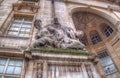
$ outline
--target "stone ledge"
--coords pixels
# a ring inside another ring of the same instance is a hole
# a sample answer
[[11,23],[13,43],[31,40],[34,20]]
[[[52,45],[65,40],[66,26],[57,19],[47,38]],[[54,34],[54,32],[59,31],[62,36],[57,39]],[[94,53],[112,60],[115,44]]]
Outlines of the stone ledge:
[[33,51],[39,51],[41,53],[47,53],[60,54],[64,54],[77,55],[83,55],[87,56],[92,55],[96,55],[92,53],[85,50],[80,50],[68,49],[54,48],[33,48],[35,49],[30,49],[31,53]]

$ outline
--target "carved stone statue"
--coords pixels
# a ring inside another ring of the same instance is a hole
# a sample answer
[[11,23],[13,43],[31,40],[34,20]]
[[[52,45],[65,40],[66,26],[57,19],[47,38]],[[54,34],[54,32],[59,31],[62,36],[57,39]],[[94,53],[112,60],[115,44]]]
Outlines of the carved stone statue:
[[65,26],[63,26],[59,24],[50,24],[46,26],[42,27],[41,25],[41,21],[39,20],[35,20],[34,25],[36,29],[37,27],[38,31],[36,34],[35,40],[32,42],[31,48],[40,47],[47,47],[60,48],[64,48],[64,49],[68,48],[72,48],[77,49],[75,48],[83,49],[84,47],[84,45],[77,39],[83,36],[83,32],[81,31],[74,32],[72,28]]

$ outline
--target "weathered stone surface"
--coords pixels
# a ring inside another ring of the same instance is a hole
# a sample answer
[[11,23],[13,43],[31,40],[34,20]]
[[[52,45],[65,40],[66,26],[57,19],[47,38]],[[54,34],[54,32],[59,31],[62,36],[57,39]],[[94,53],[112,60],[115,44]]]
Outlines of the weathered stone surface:
[[46,26],[41,27],[41,21],[39,20],[35,20],[35,25],[34,23],[35,27],[39,30],[38,31],[36,34],[36,40],[34,41],[33,42],[31,46],[31,48],[40,47],[46,47],[61,48],[75,48],[82,49],[84,48],[84,44],[83,44],[78,40],[77,39],[81,37],[81,35],[82,37],[84,33],[82,31],[78,31],[75,33],[71,27],[63,26],[59,24],[50,24]]
[[[96,67],[102,78],[120,78],[120,73],[119,75],[120,67],[120,57],[119,59],[120,53],[120,47],[119,49],[120,43],[120,20],[118,16],[114,13],[114,11],[119,13],[120,12],[120,8],[114,4],[110,4],[106,2],[102,2],[103,0],[55,0],[55,13],[62,27],[63,26],[67,26],[73,29],[75,33],[76,31],[75,25],[73,21],[72,14],[79,11],[85,12],[89,12],[95,14],[105,19],[97,19],[96,15],[95,17],[95,23],[90,27],[86,27],[90,30],[85,32],[86,37],[89,45],[85,46],[85,47],[88,51],[96,53],[96,54],[104,50],[107,50],[111,57],[111,58],[117,69],[117,71],[116,72],[106,76],[100,61]],[[40,31],[32,26],[32,29],[30,33],[33,35],[29,38],[25,39],[26,38],[13,37],[9,37],[7,34],[9,28],[13,18],[14,18],[14,15],[22,15],[27,17],[32,16],[33,16],[33,20],[37,19],[41,19],[42,22],[42,26],[45,26],[49,24],[54,28],[52,23],[51,25],[51,20],[53,19],[52,14],[52,7],[51,0],[39,0],[39,2],[32,2],[32,4],[40,6],[37,13],[29,13],[28,9],[35,11],[33,10],[35,9],[30,9],[30,7],[24,7],[22,11],[18,11],[22,8],[19,7],[17,11],[13,11],[13,6],[11,6],[15,3],[20,3],[24,0],[3,0],[3,1],[0,5],[0,57],[5,57],[26,59],[24,57],[23,58],[24,54],[23,52],[25,48],[29,47],[29,46],[36,36],[36,40],[41,39],[37,37],[41,35],[42,34],[39,34]],[[80,59],[78,55],[75,56],[71,54],[72,55],[58,54],[44,54],[45,52],[40,53],[41,51],[36,52],[38,53],[32,53],[37,57],[31,57],[29,58],[33,58],[28,61],[24,61],[26,67],[23,66],[22,71],[21,78],[36,78],[47,77],[46,74],[48,75],[50,72],[48,73],[44,65],[44,68],[45,74],[41,74],[42,70],[41,69],[44,62],[45,62],[46,68],[47,66],[49,71],[50,63],[53,68],[52,70],[58,66],[58,64],[65,65],[66,69],[70,64],[78,65],[81,69],[82,73],[82,78],[88,78],[88,72],[92,77],[91,73],[92,72],[94,73],[93,77],[95,78],[99,78],[99,75],[97,75],[97,71],[95,69],[94,71],[95,65],[92,65],[91,64],[91,62],[83,62],[82,58],[87,58],[89,57],[79,56],[81,57]],[[101,30],[99,24],[102,22],[107,23],[114,29],[114,33],[109,37],[106,37]],[[99,34],[103,41],[99,43],[95,45],[93,45],[91,41],[90,34],[89,36],[91,30],[96,30]],[[57,42],[56,38],[58,38],[59,37],[54,37],[52,33],[52,37],[55,38],[55,39],[51,40],[50,43],[54,43],[54,47],[58,47],[62,48],[56,43],[59,43],[59,39]],[[85,64],[90,65],[92,69],[90,73],[89,67]],[[30,0],[28,1],[28,5],[31,4]],[[73,41],[74,39],[75,38],[71,36]],[[51,56],[47,59],[46,56]],[[63,30],[60,30],[62,34],[62,31],[64,34]],[[63,48],[67,47],[65,44]],[[25,14],[24,11],[28,11]],[[76,26],[79,28],[80,26],[81,25]],[[53,57],[58,57],[59,55],[59,58],[55,58]],[[72,39],[70,38],[67,36],[68,39]],[[26,62],[27,64],[29,66],[26,66]],[[110,1],[114,1],[116,0],[112,0]],[[41,42],[39,43],[43,43],[45,42]],[[86,71],[87,66],[88,68]],[[91,14],[90,17],[92,16]],[[41,65],[40,67],[38,66]],[[73,77],[76,78],[78,77]]]

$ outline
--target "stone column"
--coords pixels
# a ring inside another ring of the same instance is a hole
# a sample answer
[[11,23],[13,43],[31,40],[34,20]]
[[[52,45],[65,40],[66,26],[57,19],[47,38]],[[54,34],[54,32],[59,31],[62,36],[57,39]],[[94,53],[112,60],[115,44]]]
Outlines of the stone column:
[[73,28],[73,25],[72,27],[69,21],[68,14],[68,13],[66,5],[63,1],[55,1],[55,14],[58,19],[60,23],[61,24],[65,26],[68,26]]
[[[33,71],[33,76],[31,77],[36,78],[37,78],[37,62],[34,62]],[[35,60],[34,59],[34,61],[35,61]]]
[[47,78],[48,76],[48,72],[47,74],[48,70],[48,66],[47,61],[44,61],[43,66],[43,78]]
[[89,78],[87,72],[84,64],[81,65],[82,69],[84,78]]
[[95,78],[101,78],[97,71],[96,70],[94,65],[92,64],[91,63],[90,67],[92,71],[92,73],[94,77]]
[[33,63],[34,64],[33,60],[30,60],[28,64],[27,70],[26,71],[25,78],[32,78],[33,74],[33,65],[34,67]]

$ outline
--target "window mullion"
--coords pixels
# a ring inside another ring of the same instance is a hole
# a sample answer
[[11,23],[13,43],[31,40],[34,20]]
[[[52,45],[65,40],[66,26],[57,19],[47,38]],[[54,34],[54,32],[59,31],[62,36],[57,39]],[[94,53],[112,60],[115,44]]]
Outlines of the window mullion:
[[18,35],[19,37],[20,33],[22,26],[24,22],[24,17],[21,22],[21,23],[20,27],[18,31]]
[[5,76],[6,71],[9,64],[10,59],[8,57],[6,64],[3,72],[3,76]]

